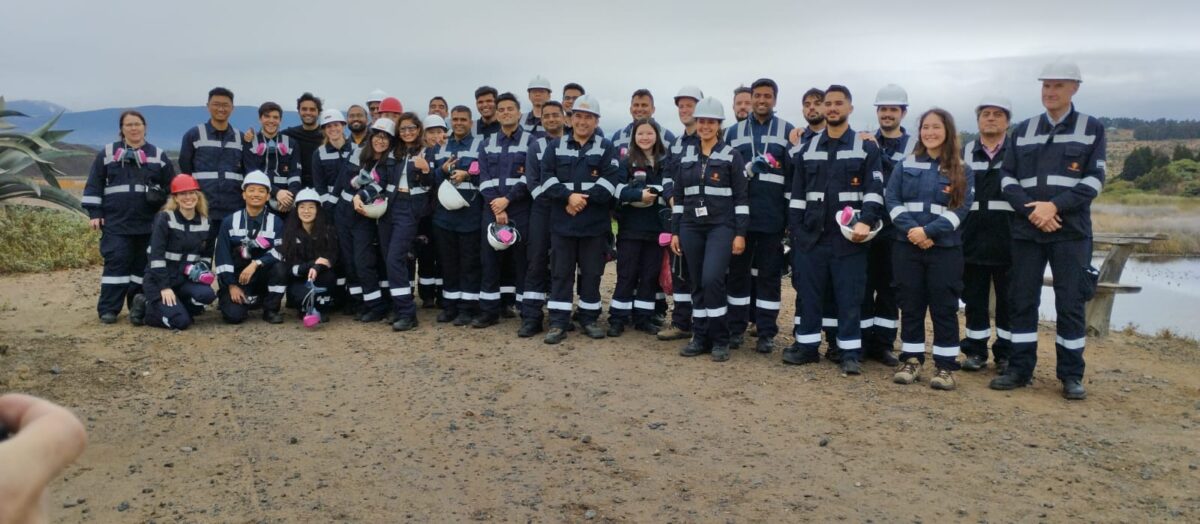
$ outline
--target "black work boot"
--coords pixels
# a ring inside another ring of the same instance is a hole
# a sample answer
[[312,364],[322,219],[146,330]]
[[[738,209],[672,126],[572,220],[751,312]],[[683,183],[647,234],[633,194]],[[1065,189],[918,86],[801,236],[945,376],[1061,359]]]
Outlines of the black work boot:
[[697,356],[711,352],[707,345],[694,336],[685,347],[680,350],[680,356],[691,357]]
[[541,323],[535,320],[524,320],[517,333],[518,336],[522,338],[529,338],[543,331]]
[[133,297],[129,310],[129,319],[131,324],[135,326],[143,326],[146,309],[146,300],[144,294],[139,293]]
[[1072,400],[1081,400],[1086,399],[1087,396],[1086,391],[1080,379],[1074,378],[1069,378],[1062,381],[1062,394],[1065,399]]
[[1031,380],[1015,376],[1015,374],[1005,373],[995,378],[989,383],[988,387],[994,390],[1011,390],[1028,386]]

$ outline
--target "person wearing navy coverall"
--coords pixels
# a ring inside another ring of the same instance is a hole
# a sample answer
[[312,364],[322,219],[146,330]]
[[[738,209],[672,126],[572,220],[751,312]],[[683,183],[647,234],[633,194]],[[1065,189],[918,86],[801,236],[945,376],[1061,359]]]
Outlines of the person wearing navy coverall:
[[[862,327],[863,355],[891,366],[898,364],[894,351],[899,313],[896,298],[896,285],[892,269],[892,242],[887,240],[869,243],[866,289],[861,317]],[[876,114],[880,127],[872,137],[881,150],[881,157],[885,187],[897,163],[902,159],[911,155],[917,142],[900,124],[907,112],[907,105],[876,105]],[[885,212],[881,217],[883,228],[877,236],[889,240],[894,233],[890,219]]]
[[[963,256],[960,225],[967,215],[973,201],[975,181],[972,169],[962,162],[957,131],[950,113],[935,108],[925,112],[918,121],[919,141],[912,155],[899,161],[889,179],[885,193],[886,205],[895,227],[892,237],[877,239],[882,242],[893,241],[893,265],[902,316],[902,349],[899,359],[902,363],[895,380],[900,383],[912,383],[925,359],[925,320],[927,310],[933,325],[933,357],[938,373],[931,385],[939,389],[955,389],[952,372],[959,369],[958,305],[962,289]],[[901,379],[901,373],[908,373],[908,379]]]
[[479,177],[469,173],[470,165],[478,160],[477,151],[483,141],[470,133],[471,113],[466,106],[456,106],[451,112],[451,126],[453,131],[446,143],[435,152],[436,188],[449,179],[457,192],[469,203],[466,207],[451,211],[437,201],[433,209],[434,234],[443,276],[443,310],[436,319],[440,322],[452,322],[456,326],[467,326],[478,314],[481,269],[480,252],[491,247],[481,247],[481,226],[482,200],[478,191]]
[[1044,270],[1048,263],[1053,279],[1056,316],[1056,376],[1063,384],[1063,396],[1074,401],[1087,397],[1082,382],[1085,366],[1083,355],[1086,339],[1085,304],[1094,294],[1097,274],[1091,266],[1092,244],[1091,202],[1100,193],[1105,179],[1106,159],[1105,127],[1096,118],[1077,111],[1071,100],[1081,84],[1076,66],[1073,75],[1043,75],[1042,100],[1047,112],[1017,124],[1011,134],[1015,144],[1006,151],[1002,169],[1002,191],[1015,211],[1011,224],[1012,246],[1011,291],[1012,353],[1007,370],[988,385],[995,389],[1011,389],[1028,385],[1036,365],[1038,313]]
[[475,98],[476,108],[480,116],[474,123],[471,131],[474,136],[483,138],[487,138],[500,130],[500,124],[496,117],[496,112],[497,98],[499,93],[496,88],[489,86],[482,86],[475,91]]
[[710,353],[713,361],[721,362],[729,359],[729,336],[726,279],[731,257],[745,252],[745,238],[750,221],[749,200],[744,161],[740,152],[721,140],[720,125],[724,118],[724,109],[716,99],[710,97],[698,102],[695,114],[700,141],[695,157],[683,157],[673,173],[671,250],[684,256],[690,277],[693,311],[692,338],[679,354],[686,357]]
[[[725,142],[736,148],[749,165],[748,192],[751,212],[746,241],[746,252],[731,259],[727,282],[729,298],[730,347],[739,347],[749,321],[751,308],[758,338],[756,350],[761,353],[773,352],[773,340],[778,332],[778,316],[781,303],[780,290],[784,261],[782,241],[787,224],[790,195],[790,174],[782,169],[789,150],[788,138],[795,127],[774,114],[779,87],[773,80],[764,78],[756,81],[751,85],[753,109],[750,117],[729,128],[725,135]],[[773,158],[773,163],[767,160],[767,154]]]
[[300,165],[300,153],[296,140],[278,132],[282,116],[282,109],[276,102],[266,102],[259,107],[260,131],[253,133],[251,140],[244,145],[243,154],[243,165],[247,172],[256,170],[264,172],[271,179],[272,185],[269,205],[271,210],[283,216],[290,210],[295,196],[301,188]]
[[[485,232],[493,223],[511,226],[517,230],[519,239],[524,239],[529,230],[530,196],[525,175],[528,147],[535,137],[520,127],[520,103],[512,93],[504,93],[499,96],[496,103],[496,117],[501,126],[500,131],[481,141],[481,147],[477,151],[480,169],[479,189],[484,201],[481,226]],[[523,296],[527,264],[526,252],[529,243],[521,240],[501,251],[492,248],[485,238],[481,242],[482,278],[480,292],[480,315],[471,327],[484,328],[496,324],[501,313],[501,292],[515,293],[518,300]],[[507,286],[505,275],[511,275],[513,286]]]
[[[241,186],[244,174],[243,155],[244,140],[241,133],[231,125],[229,120],[234,108],[234,94],[226,88],[216,87],[209,91],[207,106],[211,120],[187,131],[183,136],[178,161],[180,172],[190,174],[198,181],[209,202],[209,219],[215,224],[220,224],[226,216],[241,208],[243,204]],[[210,244],[214,245],[220,228],[210,228]]]
[[[377,322],[387,315],[387,305],[383,300],[381,283],[386,279],[386,267],[381,261],[383,254],[380,238],[381,232],[380,222],[391,220],[386,213],[377,220],[367,216],[364,206],[386,196],[385,189],[388,180],[396,180],[397,162],[392,153],[396,140],[381,119],[373,124],[367,146],[344,174],[343,182],[338,184],[343,202],[339,202],[337,222],[348,225],[348,235],[339,234],[339,238],[349,237],[351,250],[350,257],[343,257],[343,264],[353,261],[349,267],[348,285],[352,295],[361,297],[362,305],[356,319],[365,322]],[[373,179],[369,184],[356,184],[355,179],[365,173]],[[344,255],[346,244],[342,244]]]
[[541,177],[541,161],[550,143],[564,136],[565,126],[563,105],[556,101],[549,101],[542,106],[541,125],[547,135],[531,142],[526,158],[526,184],[530,191],[531,204],[526,253],[527,269],[525,280],[525,290],[521,306],[522,325],[518,332],[519,337],[531,337],[543,331],[543,307],[550,289],[550,246],[551,240],[549,219],[551,203],[544,193],[546,188]]
[[[684,126],[684,132],[671,142],[668,149],[668,155],[664,163],[664,182],[663,197],[669,202],[674,195],[674,179],[678,177],[677,170],[682,157],[695,158],[701,141],[696,131],[697,126],[694,116],[695,105],[700,101],[692,96],[679,96],[674,99],[680,121]],[[682,256],[669,250],[671,259],[672,299],[672,306],[669,325],[664,326],[657,334],[658,340],[669,340],[690,339],[692,335],[692,296],[690,292],[690,285],[686,277],[686,264]]]
[[409,262],[418,232],[419,222],[429,210],[429,192],[433,177],[434,151],[423,147],[422,122],[416,114],[405,112],[400,118],[397,128],[397,144],[393,154],[397,166],[389,174],[383,195],[388,201],[388,210],[378,223],[382,249],[385,255],[388,290],[392,298],[394,319],[392,327],[394,331],[406,331],[418,326],[413,296],[412,279]]
[[188,274],[183,270],[189,266],[204,264],[211,268],[212,247],[208,245],[209,229],[213,227],[206,216],[207,202],[195,181],[186,175],[181,175],[174,181],[170,200],[161,212],[155,215],[151,233],[143,299],[145,324],[150,326],[181,330],[187,329],[209,304],[215,301],[217,297],[210,284],[205,284],[198,280],[202,273]]
[[[249,174],[243,184],[244,208],[224,217],[218,234],[215,257],[217,278],[220,284],[218,294],[219,306],[224,322],[238,325],[247,319],[249,310],[262,306],[264,319],[270,323],[282,323],[280,310],[286,285],[271,268],[282,258],[278,250],[283,234],[283,224],[279,217],[265,210],[270,190],[270,182],[266,175],[256,171]],[[268,246],[247,246],[246,240],[262,239]]]
[[617,279],[609,309],[609,327],[607,335],[611,337],[620,336],[627,324],[641,331],[656,335],[657,329],[652,322],[655,311],[655,296],[658,291],[658,277],[662,263],[663,249],[659,242],[659,235],[669,230],[664,212],[668,210],[662,197],[664,166],[666,152],[659,135],[657,121],[646,119],[635,123],[629,155],[620,162],[619,182],[616,189],[618,230],[617,237]]
[[[351,171],[351,158],[356,156],[356,146],[345,137],[346,122],[339,119],[322,123],[322,131],[325,137],[325,142],[313,154],[312,164],[313,188],[321,198],[321,217],[335,228],[339,244],[339,253],[343,263],[335,264],[333,268],[336,278],[333,293],[335,305],[353,313],[356,301],[361,300],[361,288],[357,298],[351,293],[347,284],[347,268],[350,263],[345,258],[351,255],[348,230],[337,220],[340,192],[337,188],[339,181],[344,172]],[[344,241],[341,237],[344,231],[347,237]]]
[[572,302],[576,272],[580,277],[579,321],[590,338],[604,338],[605,332],[596,324],[601,308],[599,287],[605,261],[606,237],[611,231],[609,204],[613,199],[619,166],[612,143],[594,133],[600,117],[599,103],[588,95],[576,100],[572,116],[572,134],[552,141],[543,155],[541,174],[546,197],[550,199],[550,221],[552,253],[552,292],[547,305],[550,312],[550,329],[543,342],[557,344],[563,340],[571,318]]
[[[784,363],[805,364],[817,361],[821,336],[822,300],[825,290],[832,285],[838,313],[838,342],[843,373],[859,375],[861,348],[861,308],[866,282],[867,236],[880,219],[883,209],[880,151],[872,142],[866,141],[849,127],[848,119],[853,110],[851,93],[844,86],[834,85],[827,88],[824,100],[826,129],[803,146],[793,147],[788,158],[793,171],[789,223],[792,238],[793,268],[793,284],[796,289],[800,324],[796,331],[796,342],[783,353]],[[834,216],[846,206],[860,211],[859,223],[855,224],[851,240],[845,239]]]
[[991,348],[997,369],[1003,373],[1011,353],[1011,328],[1009,312],[1009,295],[1012,240],[1009,226],[1014,211],[1001,192],[1001,168],[1005,150],[1012,145],[1006,136],[1010,119],[1007,109],[995,106],[979,106],[977,111],[980,138],[964,146],[964,157],[975,173],[975,201],[962,226],[964,258],[963,299],[965,305],[966,333],[960,344],[965,357],[962,367],[964,371],[978,371],[987,365],[989,351],[988,342],[991,337],[991,317],[989,310],[991,290],[995,290],[995,318],[996,338]]
[[[104,259],[97,310],[101,320],[106,323],[115,322],[119,313],[142,289],[147,247],[150,237],[152,220],[162,201],[150,202],[147,198],[150,186],[158,186],[154,194],[163,195],[175,174],[174,167],[162,150],[145,141],[146,125],[144,117],[136,111],[125,111],[119,118],[120,141],[107,144],[94,158],[80,202],[90,218],[90,228],[101,231],[100,251]],[[137,324],[142,320],[131,317],[131,322]]]

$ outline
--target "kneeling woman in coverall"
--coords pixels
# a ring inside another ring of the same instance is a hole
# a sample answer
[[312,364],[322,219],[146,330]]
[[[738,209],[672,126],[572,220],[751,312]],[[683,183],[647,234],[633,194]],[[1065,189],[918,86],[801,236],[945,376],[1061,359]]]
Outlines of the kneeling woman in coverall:
[[279,250],[283,256],[283,263],[277,264],[275,271],[281,274],[276,278],[286,283],[288,306],[299,310],[303,318],[310,306],[320,313],[322,322],[327,321],[331,314],[332,293],[337,283],[337,275],[333,270],[339,250],[338,240],[331,225],[321,209],[321,196],[313,189],[307,188],[298,192],[295,199],[295,209],[288,216],[283,237],[283,244]]
[[211,225],[208,219],[208,203],[198,184],[190,175],[182,174],[173,179],[170,187],[171,195],[163,210],[155,215],[151,228],[148,261],[145,273],[144,294],[135,295],[131,309],[131,315],[151,326],[182,330],[189,327],[206,306],[217,299],[212,286],[215,278],[210,268],[211,247],[208,241]]

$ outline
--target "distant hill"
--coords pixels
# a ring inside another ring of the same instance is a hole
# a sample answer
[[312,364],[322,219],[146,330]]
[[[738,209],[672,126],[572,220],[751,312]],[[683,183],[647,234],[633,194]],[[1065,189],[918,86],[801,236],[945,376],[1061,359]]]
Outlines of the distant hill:
[[[178,150],[184,133],[190,128],[209,119],[207,109],[202,106],[140,106],[132,108],[141,112],[146,117],[148,128],[148,142],[169,150]],[[70,143],[81,144],[99,148],[110,141],[116,141],[119,115],[127,108],[110,108],[98,110],[64,113],[55,128],[74,131],[64,139]],[[42,101],[19,100],[8,102],[6,107],[29,114],[30,118],[13,117],[7,120],[20,130],[25,131],[36,129],[63,107]],[[257,107],[236,106],[232,119],[233,125],[242,130],[251,126],[258,128]],[[293,111],[286,111],[283,120],[283,128],[299,124],[299,116]]]

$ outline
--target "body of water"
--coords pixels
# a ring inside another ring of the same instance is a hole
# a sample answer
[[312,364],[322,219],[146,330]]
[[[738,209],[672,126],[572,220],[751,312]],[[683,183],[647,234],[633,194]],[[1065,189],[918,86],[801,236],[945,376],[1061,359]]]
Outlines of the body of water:
[[[1200,257],[1133,257],[1127,262],[1120,284],[1137,285],[1142,287],[1141,293],[1120,295],[1115,298],[1112,316],[1112,327],[1118,330],[1132,323],[1140,332],[1155,334],[1165,327],[1179,334],[1200,338]],[[1040,310],[1041,318],[1051,320],[1055,318],[1053,288],[1043,287]],[[1101,256],[1093,262],[1098,269],[1103,260]]]

